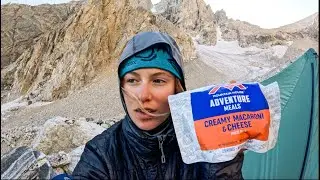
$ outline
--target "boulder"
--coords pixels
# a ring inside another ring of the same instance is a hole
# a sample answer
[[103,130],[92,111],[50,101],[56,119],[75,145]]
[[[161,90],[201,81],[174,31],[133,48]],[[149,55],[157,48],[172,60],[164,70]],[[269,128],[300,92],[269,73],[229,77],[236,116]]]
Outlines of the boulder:
[[54,175],[52,168],[46,157],[42,152],[34,150],[32,148],[25,146],[21,146],[10,151],[2,156],[1,157],[1,179],[51,179]]
[[47,120],[40,131],[38,135],[33,143],[33,148],[41,151],[46,154],[50,154],[57,153],[61,151],[68,152],[77,147],[83,145],[97,135],[103,132],[106,129],[94,123],[83,121],[69,119],[62,117],[54,117],[54,118]]

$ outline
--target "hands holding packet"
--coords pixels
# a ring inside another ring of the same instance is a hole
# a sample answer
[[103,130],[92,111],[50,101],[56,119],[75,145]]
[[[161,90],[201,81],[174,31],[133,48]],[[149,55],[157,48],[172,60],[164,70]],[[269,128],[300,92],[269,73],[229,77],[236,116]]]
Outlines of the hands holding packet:
[[188,164],[198,162],[204,162],[217,163],[232,160],[237,154],[245,149],[260,153],[263,153],[271,149],[275,146],[277,139],[281,115],[280,92],[277,82],[264,86],[257,82],[241,83],[232,82],[230,83],[204,87],[169,96],[169,103],[173,122],[177,138],[183,161]]

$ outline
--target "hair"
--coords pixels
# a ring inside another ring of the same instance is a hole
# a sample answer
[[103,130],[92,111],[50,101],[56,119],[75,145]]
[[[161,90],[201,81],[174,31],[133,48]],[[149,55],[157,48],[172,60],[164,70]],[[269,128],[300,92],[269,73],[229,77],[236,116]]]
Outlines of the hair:
[[177,78],[175,80],[175,94],[180,93],[184,91],[185,91],[181,84],[180,80]]

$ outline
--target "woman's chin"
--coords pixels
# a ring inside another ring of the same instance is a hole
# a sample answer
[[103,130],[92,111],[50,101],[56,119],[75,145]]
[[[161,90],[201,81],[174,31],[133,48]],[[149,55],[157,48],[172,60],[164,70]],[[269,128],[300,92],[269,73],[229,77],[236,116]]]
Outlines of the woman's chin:
[[138,120],[134,120],[135,125],[140,129],[143,130],[147,131],[151,130],[155,128],[161,124],[162,123],[158,121],[160,120],[154,119],[150,119],[146,120],[142,120],[144,121]]

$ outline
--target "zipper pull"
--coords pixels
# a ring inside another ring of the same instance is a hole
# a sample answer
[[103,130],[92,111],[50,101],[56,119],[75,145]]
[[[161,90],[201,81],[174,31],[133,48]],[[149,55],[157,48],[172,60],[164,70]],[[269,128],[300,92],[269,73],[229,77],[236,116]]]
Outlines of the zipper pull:
[[159,146],[160,151],[161,149],[161,155],[162,153],[161,158],[161,162],[164,163],[166,162],[164,153],[163,148],[163,144],[165,137],[166,136],[158,136]]

